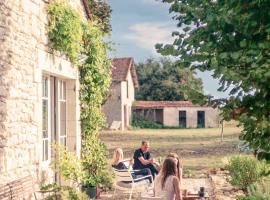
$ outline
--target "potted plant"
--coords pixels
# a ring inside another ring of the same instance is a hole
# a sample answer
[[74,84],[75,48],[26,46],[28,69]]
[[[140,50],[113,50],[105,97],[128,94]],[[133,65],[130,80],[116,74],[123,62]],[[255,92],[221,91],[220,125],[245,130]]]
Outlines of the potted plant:
[[97,187],[101,185],[105,186],[109,186],[111,185],[111,181],[112,179],[108,168],[107,151],[105,145],[99,140],[97,136],[93,135],[84,139],[82,149],[82,165],[84,173],[83,179],[82,182],[83,184],[82,189],[88,194],[90,198],[95,198],[96,196],[96,191]]

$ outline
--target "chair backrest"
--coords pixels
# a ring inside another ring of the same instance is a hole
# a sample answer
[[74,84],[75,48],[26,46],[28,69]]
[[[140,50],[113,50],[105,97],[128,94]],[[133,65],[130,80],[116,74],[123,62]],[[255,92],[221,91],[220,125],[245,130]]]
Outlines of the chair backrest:
[[132,177],[131,172],[130,172],[127,170],[122,170],[112,169],[114,170],[115,178],[117,182],[134,182],[133,178]]

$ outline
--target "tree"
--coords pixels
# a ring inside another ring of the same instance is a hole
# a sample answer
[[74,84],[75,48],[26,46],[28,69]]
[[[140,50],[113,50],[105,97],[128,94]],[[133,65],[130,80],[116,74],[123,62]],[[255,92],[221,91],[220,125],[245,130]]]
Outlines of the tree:
[[110,33],[112,29],[110,22],[112,10],[109,4],[103,0],[88,0],[89,6],[90,9],[93,15],[93,20],[97,21],[100,26],[101,30],[105,33]]
[[230,98],[221,100],[214,100],[214,105],[218,105],[222,108],[225,119],[236,118],[244,128],[240,138],[248,142],[251,147],[261,151],[270,152],[270,63],[270,0],[241,0],[237,1],[231,0],[226,1],[222,0],[211,1],[207,0],[163,0],[163,2],[171,3],[170,12],[174,14],[174,19],[178,21],[178,27],[181,27],[183,31],[173,33],[175,40],[173,44],[167,45],[157,44],[156,47],[161,54],[166,55],[173,55],[178,57],[180,62],[185,66],[195,68],[202,71],[209,70],[214,72],[214,77],[220,79],[221,91],[230,91]]
[[190,97],[196,96],[195,93],[198,95],[203,93],[203,87],[201,79],[195,77],[196,73],[192,70],[179,67],[179,66],[175,67],[175,63],[174,63],[167,59],[156,60],[152,59],[148,59],[143,63],[139,63],[136,68],[140,85],[140,89],[136,93],[136,100],[164,100],[170,101],[191,100]]

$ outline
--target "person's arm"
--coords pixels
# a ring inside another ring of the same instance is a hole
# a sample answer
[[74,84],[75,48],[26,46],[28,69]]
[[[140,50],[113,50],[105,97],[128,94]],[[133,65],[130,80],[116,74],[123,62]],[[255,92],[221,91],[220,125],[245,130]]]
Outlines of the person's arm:
[[140,162],[144,165],[152,164],[153,162],[153,160],[152,159],[148,160],[144,159],[142,155],[141,157],[138,158]]
[[180,187],[182,187],[183,173],[183,169],[181,167],[179,170],[180,181],[179,179],[180,183]]
[[178,178],[176,177],[174,177],[173,180],[173,184],[175,195],[176,195],[175,200],[182,200],[182,196],[180,188],[180,183]]

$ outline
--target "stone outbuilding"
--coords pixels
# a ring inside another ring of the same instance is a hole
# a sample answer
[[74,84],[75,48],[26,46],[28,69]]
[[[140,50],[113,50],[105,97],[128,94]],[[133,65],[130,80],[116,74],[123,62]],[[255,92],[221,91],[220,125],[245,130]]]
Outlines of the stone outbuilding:
[[[47,27],[48,21],[47,9],[49,1],[41,0],[5,0],[0,2],[0,118],[0,186],[7,184],[15,180],[22,179],[27,176],[32,176],[34,185],[39,185],[44,178],[48,181],[59,181],[59,177],[50,170],[49,165],[54,156],[51,146],[53,142],[56,142],[65,145],[70,151],[75,152],[79,157],[81,146],[79,90],[79,76],[78,69],[60,54],[52,52],[48,43]],[[84,19],[90,18],[90,13],[85,0],[71,0],[70,3],[73,8],[80,12]]]
[[135,88],[138,88],[139,84],[138,83],[136,71],[134,62],[133,58],[114,58],[112,64],[112,71],[111,69],[112,77],[112,83],[110,89],[110,94],[106,102],[103,106],[103,110],[106,116],[109,127],[113,129],[119,129],[123,130],[129,127],[131,123],[132,105],[134,100],[135,92]]
[[194,104],[188,101],[136,101],[133,105],[133,112],[140,116],[144,118],[161,124],[168,127],[193,128],[207,128],[218,127],[220,119],[219,118],[219,114],[218,110],[208,106],[202,106]]

